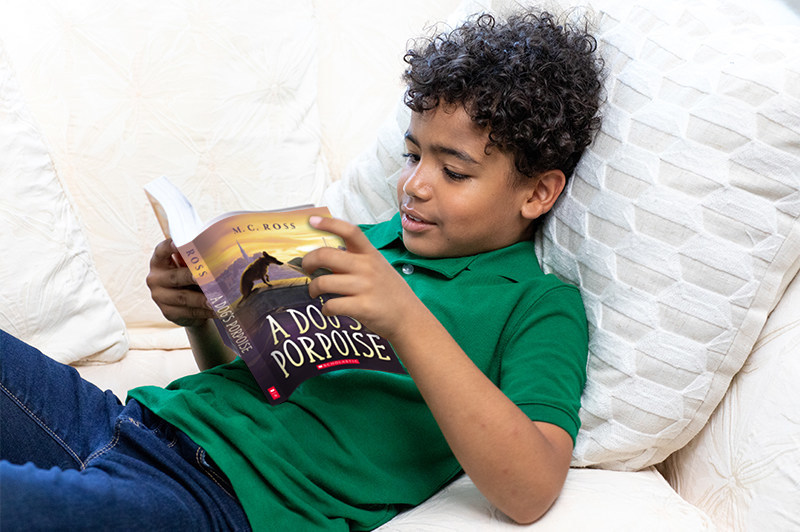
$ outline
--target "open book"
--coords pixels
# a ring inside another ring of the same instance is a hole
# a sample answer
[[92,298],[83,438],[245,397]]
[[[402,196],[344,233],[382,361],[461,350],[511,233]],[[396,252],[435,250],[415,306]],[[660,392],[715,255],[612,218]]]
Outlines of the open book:
[[[406,373],[388,341],[365,328],[359,321],[346,316],[325,317],[320,310],[323,302],[332,296],[310,299],[307,286],[311,279],[301,270],[302,257],[308,252],[322,246],[344,247],[340,238],[311,227],[308,222],[310,215],[330,216],[327,208],[306,206],[279,211],[246,211],[225,213],[204,224],[187,198],[165,176],[146,184],[145,190],[165,235],[172,238],[185,262],[217,315],[217,325],[225,341],[245,362],[270,403],[281,403],[305,380],[322,373],[342,369],[367,369]],[[329,273],[317,270],[313,276]]]

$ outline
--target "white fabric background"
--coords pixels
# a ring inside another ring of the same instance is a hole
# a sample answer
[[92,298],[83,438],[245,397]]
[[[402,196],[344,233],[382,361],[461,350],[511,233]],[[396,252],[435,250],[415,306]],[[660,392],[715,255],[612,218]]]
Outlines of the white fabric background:
[[190,197],[204,220],[228,210],[274,208],[317,201],[329,178],[321,156],[321,135],[317,104],[318,46],[312,1],[280,2],[195,2],[190,7],[179,2],[140,2],[115,4],[112,9],[102,0],[62,3],[34,1],[3,4],[0,28],[33,114],[48,141],[58,173],[71,194],[84,225],[99,275],[128,326],[164,324],[163,317],[150,299],[144,282],[152,249],[162,237],[141,186],[162,174],[170,177]]
[[[407,114],[396,113],[402,63],[385,60],[426,22],[443,18],[457,3],[430,6],[418,0],[381,9],[368,2],[301,2],[289,5],[239,1],[217,6],[210,2],[149,2],[127,5],[87,0],[64,5],[35,0],[25,3],[0,2],[0,28],[32,115],[11,137],[26,138],[37,120],[69,194],[57,187],[42,219],[55,215],[69,223],[71,235],[47,257],[14,240],[3,260],[22,266],[33,255],[65,272],[55,256],[92,277],[93,259],[105,286],[127,322],[132,344],[140,349],[118,364],[83,369],[95,376],[118,372],[122,394],[129,384],[160,383],[192,369],[187,353],[160,351],[187,345],[182,331],[168,327],[150,302],[143,282],[147,259],[160,234],[139,185],[160,173],[171,174],[209,216],[221,209],[315,201],[330,177],[346,177],[326,195],[334,208],[354,219],[389,216],[394,208],[392,178]],[[797,106],[800,90],[797,42],[796,15],[776,4],[714,1],[630,4],[601,0],[593,4],[621,10],[601,25],[602,38],[617,49],[610,63],[618,77],[610,93],[615,109],[560,219],[550,225],[548,237],[562,275],[580,277],[597,323],[623,338],[600,337],[625,354],[608,367],[590,370],[600,382],[586,402],[589,418],[577,459],[617,468],[642,468],[688,440],[714,407],[757,336],[760,326],[796,266],[789,263],[797,214]],[[669,463],[670,476],[684,495],[727,528],[798,522],[786,499],[798,485],[791,452],[794,417],[777,409],[794,390],[792,373],[764,363],[774,357],[784,366],[797,349],[793,335],[786,344],[770,339],[778,332],[769,329],[756,346],[759,358],[747,363],[706,430]],[[96,305],[109,320],[111,337],[87,338],[84,325],[67,327],[80,356],[116,342],[124,352],[124,330],[101,292]],[[616,475],[594,485],[624,501],[637,489],[663,501],[665,486]],[[12,297],[22,318],[49,316],[41,295],[29,291]],[[757,434],[740,428],[762,412],[755,399],[763,396],[773,411]],[[34,151],[36,177],[46,189],[50,154],[40,144]],[[743,331],[741,337],[679,340],[677,334],[708,336],[719,329]],[[352,155],[362,149],[388,114],[377,142],[343,172]],[[645,345],[634,338],[648,327],[671,333]],[[476,500],[466,478],[449,495]],[[66,320],[76,319],[76,308],[66,305],[51,311]],[[583,509],[584,494],[565,507],[562,517]],[[609,284],[609,277],[623,293],[599,297]],[[79,301],[72,295],[46,299],[60,305]],[[48,290],[73,290],[49,276]],[[663,292],[672,294],[654,313],[651,306]],[[745,386],[745,376],[767,374],[753,386]],[[617,404],[597,416],[612,392]],[[63,215],[70,194],[76,216]],[[777,397],[763,391],[780,380]],[[573,474],[576,489],[590,486]],[[82,244],[78,223],[88,230]],[[481,2],[463,2],[467,12]]]

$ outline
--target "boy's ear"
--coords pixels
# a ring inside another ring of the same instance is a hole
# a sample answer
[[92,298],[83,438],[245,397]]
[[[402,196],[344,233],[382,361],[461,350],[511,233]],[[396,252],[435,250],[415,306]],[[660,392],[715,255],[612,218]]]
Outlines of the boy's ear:
[[564,189],[566,182],[565,174],[560,170],[554,170],[544,172],[531,180],[533,181],[527,188],[529,193],[525,202],[522,207],[522,216],[531,220],[538,218],[551,210],[554,204]]

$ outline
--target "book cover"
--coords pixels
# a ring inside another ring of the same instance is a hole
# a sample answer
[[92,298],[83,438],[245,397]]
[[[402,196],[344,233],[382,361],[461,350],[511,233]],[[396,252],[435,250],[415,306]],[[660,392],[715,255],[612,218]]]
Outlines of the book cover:
[[[226,213],[203,225],[189,202],[167,178],[163,177],[146,185],[145,189],[164,233],[172,237],[181,255],[217,315],[217,324],[226,342],[245,362],[270,403],[277,404],[285,400],[305,380],[326,372],[345,369],[363,369],[406,373],[388,341],[364,327],[359,321],[346,316],[324,316],[321,311],[322,303],[332,296],[310,299],[307,286],[311,279],[301,268],[302,257],[311,250],[324,246],[344,247],[340,238],[311,227],[308,222],[310,215],[330,216],[327,208],[306,206],[279,211],[241,212]],[[323,275],[329,272],[317,271],[312,276]]]

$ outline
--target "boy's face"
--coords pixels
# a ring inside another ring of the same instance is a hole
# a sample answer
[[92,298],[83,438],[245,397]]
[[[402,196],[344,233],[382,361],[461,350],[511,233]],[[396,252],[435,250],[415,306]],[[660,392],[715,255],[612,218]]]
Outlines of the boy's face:
[[486,150],[489,139],[487,131],[476,126],[462,106],[440,107],[421,113],[414,112],[406,136],[407,162],[402,171],[397,186],[398,199],[402,218],[403,237],[406,248],[417,255],[429,257],[449,257],[470,255],[501,248],[528,238],[532,220],[524,215],[523,206],[531,195],[531,185],[513,185],[514,165],[512,156],[494,147]]

